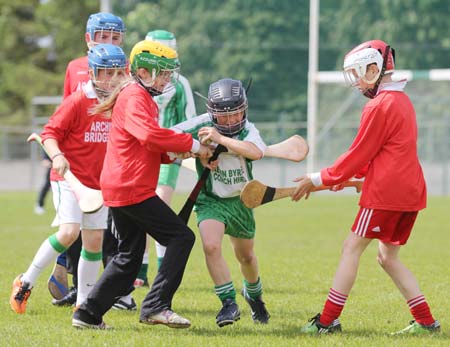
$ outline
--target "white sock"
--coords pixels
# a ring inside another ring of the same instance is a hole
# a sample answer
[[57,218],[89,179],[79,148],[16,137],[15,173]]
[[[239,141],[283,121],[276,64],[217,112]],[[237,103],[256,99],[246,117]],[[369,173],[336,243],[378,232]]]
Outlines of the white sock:
[[87,297],[94,286],[97,280],[100,268],[102,263],[101,260],[97,260],[93,261],[85,259],[82,254],[80,258],[78,266],[78,277],[77,298],[76,305],[78,306],[82,304],[87,298]]
[[143,257],[142,264],[148,264],[149,254],[148,256],[148,251],[149,250],[145,251]]
[[44,269],[51,264],[54,263],[57,257],[60,253],[55,250],[50,243],[48,238],[41,245],[34,257],[32,262],[27,270],[22,277],[22,281],[29,283],[33,287],[35,282],[37,278]]
[[121,297],[120,300],[121,300],[127,304],[127,305],[131,305],[132,301],[132,297],[131,294],[128,294],[128,295]]
[[161,245],[157,242],[155,240],[156,252],[158,258],[163,258],[165,254],[166,250],[166,247],[162,245]]

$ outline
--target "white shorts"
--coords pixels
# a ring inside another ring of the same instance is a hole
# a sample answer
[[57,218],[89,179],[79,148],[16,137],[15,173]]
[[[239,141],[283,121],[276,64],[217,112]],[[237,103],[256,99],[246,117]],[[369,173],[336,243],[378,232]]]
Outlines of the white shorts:
[[88,214],[82,212],[77,202],[75,195],[69,185],[66,181],[51,181],[51,185],[53,194],[53,201],[56,212],[56,216],[51,225],[51,226],[56,227],[62,224],[73,223],[80,224],[80,229],[97,230],[107,228],[107,222],[108,208],[104,206],[98,211],[94,213]]

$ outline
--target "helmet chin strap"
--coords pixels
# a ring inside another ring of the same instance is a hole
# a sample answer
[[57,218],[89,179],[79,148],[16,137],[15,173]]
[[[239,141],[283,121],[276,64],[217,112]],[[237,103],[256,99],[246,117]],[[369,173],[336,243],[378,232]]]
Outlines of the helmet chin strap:
[[162,92],[154,88],[150,85],[144,82],[137,74],[133,73],[132,74],[132,75],[135,79],[143,88],[147,90],[151,96],[157,96],[162,94]]
[[375,83],[374,87],[368,89],[362,94],[365,96],[371,99],[373,99],[377,94],[380,83],[385,74],[387,61],[389,52],[390,52],[390,45],[386,46],[385,52],[383,56],[383,62],[382,69],[380,75]]

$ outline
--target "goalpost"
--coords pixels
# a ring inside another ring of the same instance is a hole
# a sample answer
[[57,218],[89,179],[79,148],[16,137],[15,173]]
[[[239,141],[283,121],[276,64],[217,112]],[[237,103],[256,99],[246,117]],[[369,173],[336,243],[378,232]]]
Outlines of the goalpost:
[[[359,122],[359,118],[362,107],[366,100],[357,92],[343,86],[344,80],[342,72],[338,71],[318,71],[319,7],[319,0],[310,0],[309,55],[308,89],[307,126],[307,139],[310,149],[307,159],[307,172],[314,172],[321,168],[318,164],[319,157],[322,165],[329,165],[340,154],[345,151],[356,133]],[[408,79],[407,91],[415,107],[418,121],[419,130],[418,149],[428,185],[430,194],[450,195],[450,97],[450,69],[432,69],[430,70],[396,70],[393,76],[394,80]]]

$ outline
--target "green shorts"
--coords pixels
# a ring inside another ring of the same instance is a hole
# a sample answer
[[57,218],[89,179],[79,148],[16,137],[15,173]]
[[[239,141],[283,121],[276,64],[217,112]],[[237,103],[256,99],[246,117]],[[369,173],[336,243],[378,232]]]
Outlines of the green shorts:
[[158,185],[164,185],[169,186],[175,189],[178,176],[179,172],[180,165],[176,164],[162,164],[160,167],[160,172],[158,181]]
[[238,238],[249,239],[253,239],[255,235],[255,222],[253,214],[253,210],[245,207],[240,200],[239,196],[231,198],[217,198],[201,193],[198,198],[195,206],[195,210],[197,214],[197,223],[200,224],[203,220],[211,219],[219,221],[225,224],[225,234]]

